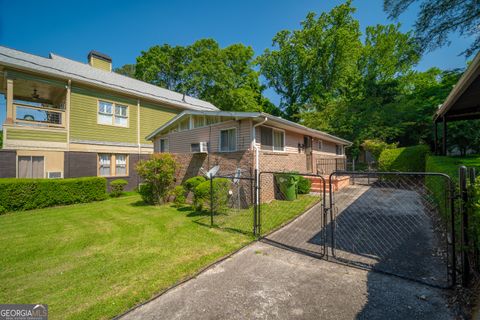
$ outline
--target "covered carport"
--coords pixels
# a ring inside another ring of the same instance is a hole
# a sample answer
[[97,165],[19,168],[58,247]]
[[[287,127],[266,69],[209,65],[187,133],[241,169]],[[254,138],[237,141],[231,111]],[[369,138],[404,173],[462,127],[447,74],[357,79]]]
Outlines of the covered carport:
[[[447,146],[448,124],[450,122],[464,120],[480,119],[480,53],[478,53],[467,69],[452,90],[444,102],[435,113],[434,118],[434,136],[435,154],[447,155]],[[440,138],[438,134],[438,129],[439,123],[442,128]]]

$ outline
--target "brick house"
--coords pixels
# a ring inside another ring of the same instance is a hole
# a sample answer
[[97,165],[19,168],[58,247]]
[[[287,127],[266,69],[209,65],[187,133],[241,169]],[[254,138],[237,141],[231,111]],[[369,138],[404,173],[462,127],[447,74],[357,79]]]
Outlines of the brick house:
[[181,165],[181,170],[178,178],[180,182],[193,176],[202,174],[202,170],[207,170],[216,165],[220,166],[219,174],[231,174],[240,168],[243,176],[253,177],[256,168],[258,172],[273,171],[297,171],[301,173],[328,174],[334,169],[322,166],[326,159],[345,163],[345,147],[351,145],[350,141],[265,113],[251,112],[203,111],[185,110],[150,134],[146,139],[153,141],[155,153],[168,152],[174,154]]

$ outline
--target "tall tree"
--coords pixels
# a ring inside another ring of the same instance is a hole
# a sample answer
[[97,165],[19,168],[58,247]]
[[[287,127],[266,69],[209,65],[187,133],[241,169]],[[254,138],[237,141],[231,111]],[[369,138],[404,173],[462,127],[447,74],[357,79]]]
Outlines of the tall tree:
[[444,45],[450,44],[449,36],[453,33],[458,32],[461,36],[474,37],[473,43],[461,53],[468,57],[476,53],[480,48],[480,34],[479,30],[480,20],[480,4],[479,0],[384,0],[384,10],[388,13],[390,18],[396,19],[414,3],[419,3],[420,8],[415,25],[415,33],[419,43],[424,50],[432,50]]
[[135,64],[126,64],[121,67],[117,68],[116,67],[113,71],[119,74],[133,78],[135,77]]
[[254,71],[254,52],[251,47],[240,44],[235,44],[222,49],[214,39],[202,39],[188,46],[179,46],[173,47],[166,44],[161,46],[155,46],[144,52],[137,58],[135,78],[137,78],[168,89],[188,94],[211,102],[223,110],[240,111],[261,111],[266,100],[262,95],[263,88],[260,84],[258,72]]
[[359,25],[358,21],[353,18],[354,9],[351,5],[351,0],[334,8],[330,12],[321,14],[318,18],[314,13],[309,13],[301,25],[302,29],[293,31],[284,30],[277,33],[273,40],[274,49],[265,51],[257,60],[260,67],[261,74],[265,77],[269,86],[273,88],[281,98],[281,106],[289,117],[296,120],[303,109],[313,104],[325,103],[342,95],[351,84],[357,73],[356,62],[360,53],[361,47]]

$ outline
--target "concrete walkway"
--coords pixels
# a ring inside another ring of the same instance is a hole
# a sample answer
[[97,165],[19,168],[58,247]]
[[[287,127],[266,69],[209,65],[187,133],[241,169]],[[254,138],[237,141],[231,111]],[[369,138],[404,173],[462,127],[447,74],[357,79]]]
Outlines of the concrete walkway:
[[193,279],[171,290],[143,306],[125,315],[123,319],[438,319],[438,320],[455,318],[446,303],[446,291],[395,277],[354,268],[314,258],[260,242],[255,242],[226,260],[214,266]]

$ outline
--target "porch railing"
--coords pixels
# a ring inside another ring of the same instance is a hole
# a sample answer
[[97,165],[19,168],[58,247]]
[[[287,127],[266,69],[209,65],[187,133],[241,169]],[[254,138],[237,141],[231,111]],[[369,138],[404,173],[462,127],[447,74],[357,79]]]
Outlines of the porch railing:
[[338,171],[345,171],[346,169],[346,159],[344,158],[317,158],[316,161],[316,166],[317,174],[324,175],[329,175],[333,172]]
[[13,103],[13,113],[15,116],[14,124],[30,125],[34,126],[51,127],[58,127],[62,128],[65,127],[65,110],[51,107],[47,107],[43,106],[41,107],[33,106],[25,104],[17,103]]

